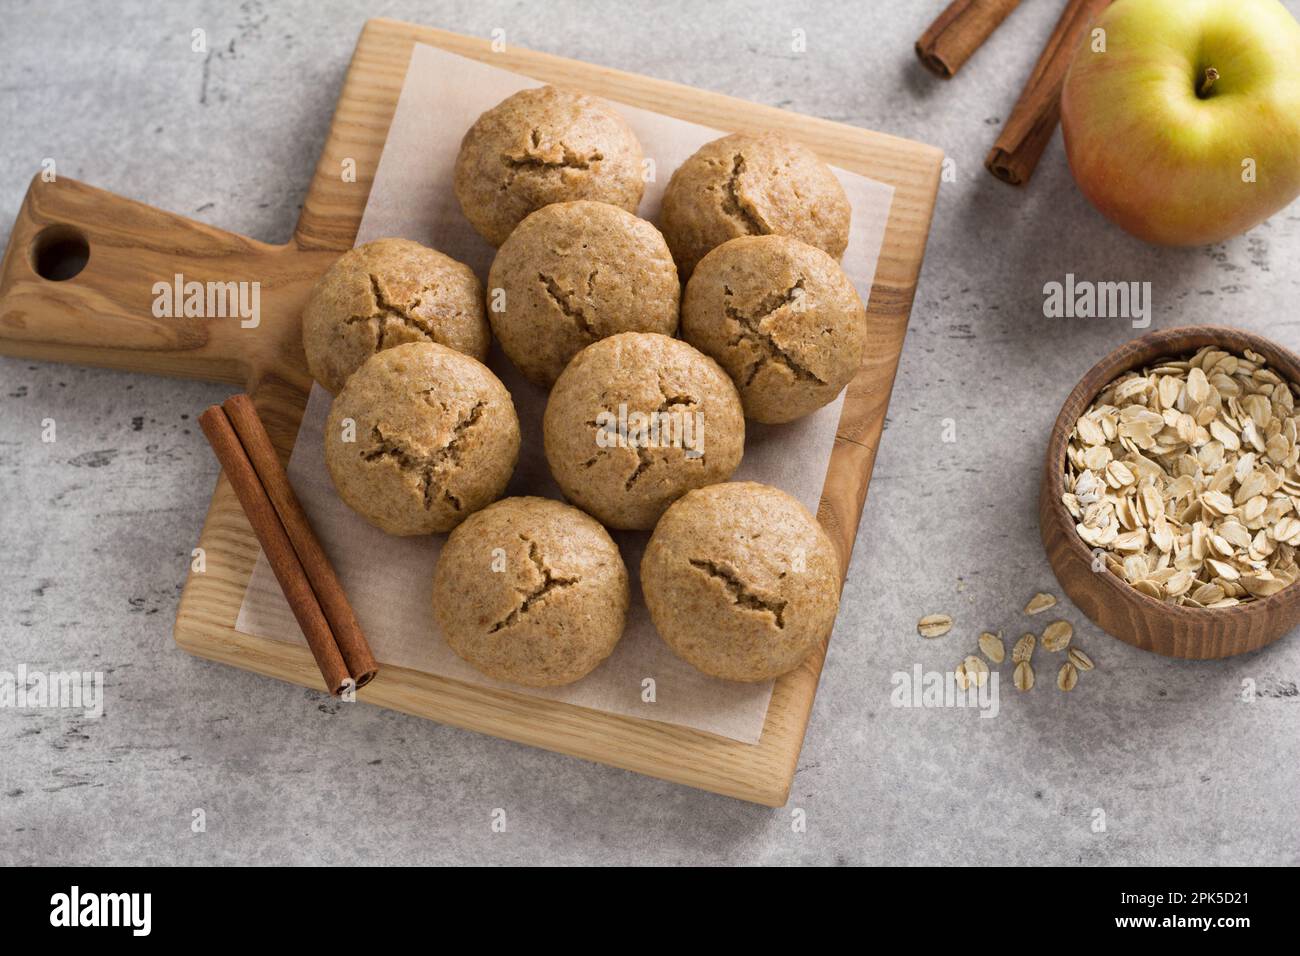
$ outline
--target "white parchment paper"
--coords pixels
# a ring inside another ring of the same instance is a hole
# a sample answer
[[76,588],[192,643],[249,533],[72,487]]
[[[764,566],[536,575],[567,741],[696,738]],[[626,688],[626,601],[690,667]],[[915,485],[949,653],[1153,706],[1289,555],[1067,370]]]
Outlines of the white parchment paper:
[[[403,538],[386,535],[355,514],[336,495],[324,464],[323,429],[332,397],[317,385],[312,391],[288,467],[288,475],[334,566],[379,661],[481,685],[498,686],[599,710],[686,726],[748,743],[760,739],[772,684],[746,685],[707,678],[671,654],[653,628],[638,589],[639,561],[648,533],[617,533],[634,590],[625,634],[612,656],[591,674],[571,686],[546,690],[526,689],[488,679],[459,659],[437,632],[431,609],[432,574],[444,537]],[[495,251],[476,234],[462,215],[452,189],[453,166],[462,136],[480,114],[517,90],[540,85],[530,78],[424,45],[416,45],[356,241],[397,236],[420,241],[470,265],[484,281]],[[843,401],[843,394],[835,402],[801,421],[782,426],[748,424],[744,460],[734,479],[761,481],[787,490],[816,513]],[[702,144],[723,135],[721,131],[616,103],[658,169],[655,182],[648,183],[639,215],[657,221],[662,192],[673,170]],[[843,265],[865,303],[869,296],[893,192],[892,187],[837,168],[853,209],[851,236]],[[495,347],[488,363],[511,392],[519,415],[523,442],[518,466],[507,493],[562,497],[547,468],[540,437],[546,392],[525,381]],[[240,632],[306,644],[265,557],[259,555],[235,626]],[[642,701],[643,680],[655,679],[655,703]]]

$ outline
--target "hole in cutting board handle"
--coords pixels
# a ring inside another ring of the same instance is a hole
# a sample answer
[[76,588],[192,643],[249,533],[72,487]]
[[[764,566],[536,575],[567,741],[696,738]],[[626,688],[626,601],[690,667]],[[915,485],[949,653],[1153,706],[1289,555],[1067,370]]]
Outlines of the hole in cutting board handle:
[[74,227],[66,225],[53,225],[42,230],[33,241],[30,251],[31,266],[38,276],[50,281],[63,281],[73,278],[83,270],[89,259],[90,249],[85,235]]

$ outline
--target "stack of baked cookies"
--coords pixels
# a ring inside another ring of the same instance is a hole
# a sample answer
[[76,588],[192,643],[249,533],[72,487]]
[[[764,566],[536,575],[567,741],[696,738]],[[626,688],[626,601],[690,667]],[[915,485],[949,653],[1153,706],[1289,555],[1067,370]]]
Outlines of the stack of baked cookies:
[[[607,529],[652,531],[639,570],[653,624],[674,652],[708,675],[739,681],[762,681],[792,671],[830,633],[837,609],[841,572],[833,546],[813,515],[789,494],[767,485],[728,482],[744,454],[745,420],[785,424],[832,402],[862,364],[866,333],[866,310],[838,262],[847,245],[851,209],[837,178],[809,149],[776,135],[730,135],[705,145],[674,172],[663,199],[659,229],[637,216],[647,165],[631,127],[605,103],[574,92],[544,87],[518,92],[481,116],[464,137],[455,169],[456,194],[467,220],[497,250],[485,293],[470,268],[414,241],[384,238],[349,251],[320,279],[303,316],[304,345],[312,374],[335,398],[327,425],[326,462],[341,498],[371,523],[397,536],[451,532],[434,572],[434,613],[442,634],[459,656],[493,677],[535,687],[577,681],[609,656],[622,634],[629,603],[628,571]],[[501,498],[519,457],[520,429],[511,394],[484,363],[493,336],[524,377],[549,391],[543,425],[546,461],[569,503],[538,497]]]

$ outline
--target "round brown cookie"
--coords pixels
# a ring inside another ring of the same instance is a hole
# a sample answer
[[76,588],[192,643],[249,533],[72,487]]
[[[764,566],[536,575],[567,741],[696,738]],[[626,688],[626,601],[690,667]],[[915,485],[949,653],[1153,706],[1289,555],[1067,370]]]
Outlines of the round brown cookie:
[[776,677],[795,669],[832,630],[839,603],[840,567],[832,543],[811,513],[793,497],[774,487],[750,482],[717,484],[688,493],[668,509],[656,527],[643,556],[640,574],[645,600],[657,630],[675,653],[704,673],[729,680],[756,682]]
[[325,388],[336,395],[350,376],[374,353],[407,342],[436,342],[483,361],[491,344],[482,289],[471,268],[435,250],[406,239],[386,238],[361,245],[343,254],[316,282],[303,313],[303,343],[312,376]]
[[585,676],[611,653],[621,636],[629,601],[629,577],[617,546],[599,523],[581,511],[558,501],[536,497],[504,498],[471,516],[450,535],[437,563],[433,580],[433,609],[442,634],[458,655],[490,677],[536,687],[571,683]]
[[463,212],[475,229],[493,246],[499,246],[528,214],[550,203],[586,199],[607,202],[635,213],[644,189],[642,147],[626,122],[603,102],[579,93],[547,86],[519,91],[481,115],[464,137],[455,166],[454,187]]
[[577,352],[594,341],[624,331],[656,332],[672,336],[677,330],[680,289],[675,265],[664,239],[653,225],[613,205],[592,201],[549,204],[528,216],[501,246],[491,268],[488,284],[494,296],[502,289],[504,309],[488,313],[493,331],[506,354],[530,381],[549,388]]
[[341,498],[368,521],[387,532],[401,536],[445,532],[501,495],[515,467],[520,443],[519,423],[509,392],[487,367],[463,354],[433,343],[408,343],[374,354],[347,382],[331,407],[324,436],[326,465]]
[[688,278],[700,259],[712,249],[737,236],[767,234],[788,235],[820,248],[838,259],[848,244],[851,210],[845,191],[831,169],[806,147],[776,134],[733,134],[705,144],[674,172],[663,198],[660,222],[683,279]]
[[819,249],[784,236],[756,236],[731,239],[702,258],[686,287],[682,305],[682,332],[687,341],[719,362],[737,384],[747,417],[763,423],[783,423],[799,418],[831,402],[856,373],[862,362],[866,341],[866,311],[852,283],[834,259]]
[[691,489],[728,479],[742,459],[744,440],[744,414],[734,385],[717,363],[684,342],[660,334],[628,332],[602,339],[579,352],[560,376],[550,394],[543,421],[544,446],[552,473],[568,499],[608,526],[621,529],[651,529],[671,502]]

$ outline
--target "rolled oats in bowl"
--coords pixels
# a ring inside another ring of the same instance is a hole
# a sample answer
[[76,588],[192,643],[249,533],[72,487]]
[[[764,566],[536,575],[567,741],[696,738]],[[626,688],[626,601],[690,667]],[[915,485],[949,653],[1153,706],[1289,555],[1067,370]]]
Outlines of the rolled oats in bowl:
[[1102,390],[1075,426],[1067,443],[1063,503],[1073,517],[1081,540],[1103,558],[1107,568],[1142,593],[1170,604],[1221,609],[1270,596],[1297,580],[1296,548],[1300,545],[1300,447],[1296,447],[1300,423],[1295,406],[1295,386],[1267,367],[1264,357],[1248,349],[1239,355],[1208,345],[1189,357],[1159,360],[1139,371],[1128,371]]

